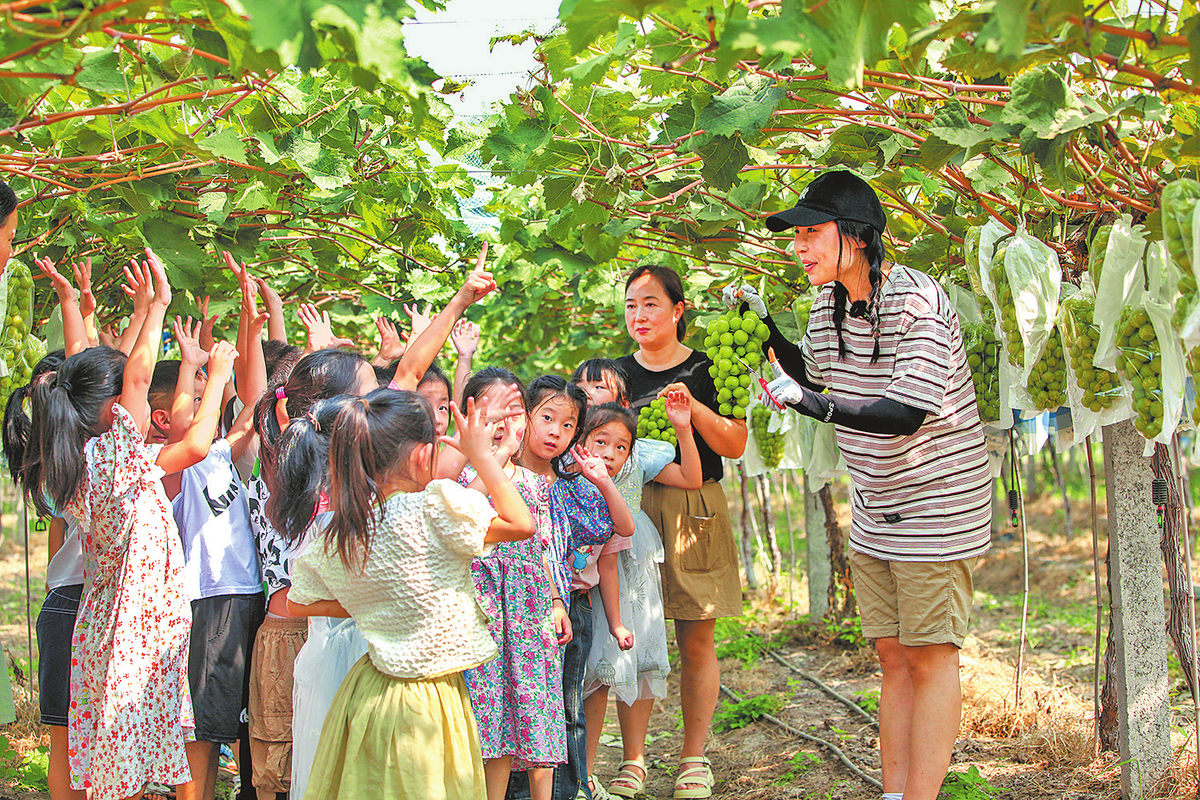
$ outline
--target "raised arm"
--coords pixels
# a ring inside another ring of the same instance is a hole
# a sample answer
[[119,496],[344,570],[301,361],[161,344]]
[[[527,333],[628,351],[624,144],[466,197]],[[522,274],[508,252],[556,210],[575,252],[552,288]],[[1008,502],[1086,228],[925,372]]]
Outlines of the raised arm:
[[397,367],[392,383],[393,388],[414,391],[419,381],[445,344],[454,324],[459,320],[467,308],[494,290],[496,285],[491,273],[485,270],[487,243],[484,243],[474,269],[446,308],[436,316],[425,330],[409,341],[408,348]]
[[[56,270],[54,263],[51,259],[35,257],[35,263],[50,281],[56,293],[60,305],[63,325],[65,355],[69,356],[82,351],[88,347],[88,339],[83,317],[78,301],[78,295],[75,288],[68,279]],[[89,273],[91,258],[87,259]],[[77,270],[77,265],[73,265],[73,269]]]
[[703,484],[702,466],[691,423],[692,415],[692,405],[681,392],[673,391],[666,394],[666,413],[676,432],[681,460],[681,464],[669,463],[654,477],[657,482],[674,487],[692,490],[700,489]]
[[162,263],[149,247],[145,249],[147,260],[139,264],[133,259],[125,271],[128,284],[124,289],[135,298],[135,318],[138,313],[139,299],[147,297],[138,330],[126,363],[119,402],[129,413],[139,430],[145,430],[150,412],[147,395],[158,350],[162,341],[162,325],[166,310],[171,300],[171,291]]
[[602,459],[589,453],[582,445],[576,445],[572,453],[583,477],[595,485],[606,502],[612,522],[614,534],[623,537],[633,536],[634,528],[634,521],[632,513],[608,471]]
[[268,317],[268,338],[283,343],[287,343],[286,330],[283,312],[283,304],[280,295],[266,280],[261,277],[256,276],[252,279],[257,283],[259,294],[262,298]]
[[234,361],[238,355],[234,346],[226,342],[218,342],[209,355],[209,378],[191,426],[181,441],[164,446],[156,459],[156,464],[168,474],[178,472],[203,460],[207,455],[217,431],[222,409],[222,398],[225,386],[230,379]]
[[201,324],[188,317],[185,322],[177,316],[174,321],[174,333],[180,348],[180,365],[173,403],[170,412],[170,421],[171,425],[168,443],[180,442],[191,427],[196,409],[195,404],[195,379],[198,372],[208,361],[209,354],[200,347],[198,334]]
[[240,326],[245,325],[245,335],[239,343],[239,363],[245,363],[236,390],[244,407],[225,437],[231,448],[232,456],[235,461],[243,456],[254,440],[254,410],[259,399],[267,387],[267,377],[262,342],[262,329],[269,319],[269,312],[258,313],[251,297],[251,305],[242,307]]
[[380,317],[375,320],[375,324],[378,331],[380,344],[378,353],[371,362],[372,366],[386,367],[405,353],[405,346],[400,333],[395,323],[386,317]]
[[453,399],[461,400],[463,388],[472,371],[474,356],[478,347],[480,335],[480,326],[467,320],[459,320],[454,326],[451,333],[451,341],[458,355],[455,371],[453,385]]
[[[133,310],[128,324],[121,335],[118,348],[130,356],[139,337],[156,295],[153,275],[148,271],[125,269],[126,282],[122,288],[133,300]],[[157,260],[148,247],[145,253]],[[131,259],[131,264],[136,264],[136,260]],[[161,328],[162,318],[157,325]],[[165,304],[162,312],[165,316]],[[170,297],[168,285],[168,302]],[[144,267],[147,262],[142,262]]]
[[96,346],[100,343],[98,329],[95,316],[97,305],[92,288],[91,260],[89,256],[82,262],[76,262],[72,266],[76,283],[80,293],[79,305],[89,347]]
[[704,404],[696,400],[686,385],[678,382],[669,385],[659,392],[660,397],[674,391],[682,392],[690,406],[692,426],[709,447],[720,456],[733,459],[741,458],[744,452],[748,436],[748,429],[745,420],[732,419],[720,415]]

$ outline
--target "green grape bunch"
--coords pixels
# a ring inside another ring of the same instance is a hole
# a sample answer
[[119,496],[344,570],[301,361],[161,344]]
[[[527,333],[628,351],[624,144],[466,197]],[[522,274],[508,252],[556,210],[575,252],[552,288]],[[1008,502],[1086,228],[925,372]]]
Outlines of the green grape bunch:
[[1144,309],[1129,307],[1122,312],[1117,339],[1118,352],[1116,365],[1120,373],[1130,385],[1133,407],[1136,416],[1134,422],[1135,428],[1146,438],[1153,439],[1162,432],[1164,419],[1164,405],[1162,389],[1162,364],[1161,349],[1152,322]]
[[1175,304],[1174,325],[1179,328],[1197,301],[1197,285],[1190,252],[1192,241],[1192,217],[1197,202],[1200,198],[1200,182],[1185,178],[1172,182],[1162,191],[1161,208],[1164,239],[1172,259],[1180,271],[1178,289],[1180,296]]
[[1007,251],[1007,244],[1000,244],[996,249],[993,258],[990,273],[995,290],[998,309],[1000,313],[1000,325],[1007,348],[1010,363],[1016,367],[1022,367],[1025,353],[1024,344],[1017,321],[1012,291],[1004,264]]
[[[1187,356],[1187,369],[1193,380],[1198,392],[1200,392],[1200,345],[1190,350]],[[1194,423],[1200,426],[1200,396],[1198,396],[1192,410],[1192,417]]]
[[1099,329],[1094,320],[1095,300],[1079,293],[1063,301],[1063,333],[1077,385],[1083,391],[1082,402],[1083,406],[1096,413],[1112,407],[1123,393],[1116,373],[1093,365],[1100,334]]
[[674,427],[668,418],[666,410],[666,401],[664,397],[654,399],[649,405],[643,407],[639,412],[637,424],[637,434],[639,438],[647,438],[665,441],[677,446],[679,442]]
[[984,324],[963,324],[963,339],[975,389],[977,404],[981,420],[988,421],[996,421],[1000,419],[999,363],[1001,348],[993,326],[989,321]]
[[44,347],[31,333],[33,279],[28,268],[19,262],[10,261],[5,274],[8,296],[6,312],[0,332],[0,356],[7,366],[9,374],[0,378],[0,404],[6,404],[9,396],[14,389],[28,384],[33,367],[45,354]]
[[720,414],[744,420],[751,395],[752,378],[742,362],[757,370],[763,362],[762,345],[770,336],[769,327],[751,311],[740,314],[732,308],[708,324],[704,345],[707,356],[714,363],[708,368],[716,389]]
[[1067,386],[1066,363],[1061,336],[1056,325],[1051,330],[1051,334],[1040,357],[1032,368],[1027,386],[1030,396],[1038,409],[1047,410],[1054,410],[1066,404],[1067,400],[1066,390]]
[[782,459],[784,448],[784,436],[778,432],[772,433],[769,429],[769,425],[774,412],[762,405],[756,405],[751,412],[751,426],[760,455],[764,464],[771,469],[777,468]]

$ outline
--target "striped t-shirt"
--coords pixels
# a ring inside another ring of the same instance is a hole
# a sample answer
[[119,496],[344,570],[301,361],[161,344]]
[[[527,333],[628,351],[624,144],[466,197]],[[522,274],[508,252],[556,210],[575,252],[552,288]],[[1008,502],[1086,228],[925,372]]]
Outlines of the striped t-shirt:
[[946,293],[932,278],[918,271],[895,264],[879,292],[880,354],[872,364],[874,341],[868,319],[847,314],[842,324],[846,355],[839,357],[832,286],[824,288],[813,305],[803,351],[808,378],[837,396],[862,399],[887,398],[928,412],[924,422],[914,435],[873,434],[837,425],[836,437],[852,479],[852,526],[850,544],[855,550],[880,559],[896,561],[949,561],[978,556],[987,550],[990,542],[992,483],[970,370],[966,359],[959,322]]

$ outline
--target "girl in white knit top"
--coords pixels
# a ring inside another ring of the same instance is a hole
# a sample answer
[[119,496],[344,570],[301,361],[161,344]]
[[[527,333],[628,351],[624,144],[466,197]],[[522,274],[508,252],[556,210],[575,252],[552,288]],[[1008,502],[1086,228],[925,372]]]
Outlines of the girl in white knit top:
[[329,522],[323,541],[314,541],[293,565],[289,609],[294,613],[353,617],[368,644],[368,653],[348,673],[327,714],[305,798],[427,798],[431,800],[474,800],[485,793],[479,737],[462,672],[497,656],[476,596],[469,565],[490,543],[528,538],[534,531],[534,520],[518,492],[491,453],[492,433],[485,408],[469,401],[464,414],[453,408],[457,438],[441,438],[462,452],[478,472],[491,498],[448,480],[434,480],[437,445],[432,411],[427,401],[415,393],[380,389],[349,405],[336,416],[330,442]]

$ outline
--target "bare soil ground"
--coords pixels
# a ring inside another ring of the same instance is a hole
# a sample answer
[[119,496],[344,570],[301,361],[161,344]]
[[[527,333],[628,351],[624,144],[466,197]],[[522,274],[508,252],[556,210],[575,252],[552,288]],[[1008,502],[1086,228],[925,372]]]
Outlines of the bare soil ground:
[[[974,767],[998,800],[1118,798],[1120,768],[1115,754],[1092,755],[1092,667],[1095,630],[1091,542],[1085,504],[1075,507],[1076,532],[1070,541],[1063,535],[1061,502],[1044,501],[1030,506],[1030,611],[1021,706],[1015,704],[1017,650],[1021,609],[1022,561],[1020,540],[1003,532],[977,567],[973,632],[962,652],[963,722],[951,770],[964,773]],[[775,697],[776,717],[793,728],[832,743],[868,775],[879,777],[878,730],[772,657],[750,653],[760,641],[782,659],[870,709],[879,689],[878,667],[871,649],[862,641],[833,641],[835,631],[801,622],[807,590],[801,581],[790,588],[795,602],[789,609],[787,588],[747,597],[744,618],[718,626],[723,684],[742,698]],[[745,800],[823,799],[866,800],[880,794],[826,750],[764,719],[710,735],[709,751],[717,781],[715,797]],[[25,608],[25,552],[21,542],[0,542],[0,637],[11,660],[27,675]],[[647,797],[670,798],[682,735],[677,672],[667,700],[656,708],[651,724]],[[49,740],[28,698],[28,679],[16,686],[20,719],[4,732],[23,755]],[[604,784],[614,776],[622,755],[612,704],[596,770]],[[1174,669],[1176,745],[1184,749],[1191,705],[1178,692],[1179,672]],[[36,541],[30,548],[34,616],[40,603],[45,544]],[[48,798],[48,794],[20,790],[0,783],[0,800]],[[959,800],[990,796],[966,785],[944,795]],[[1178,788],[1165,790],[1164,797],[1196,796]],[[718,711],[728,711],[732,702],[726,697]]]

